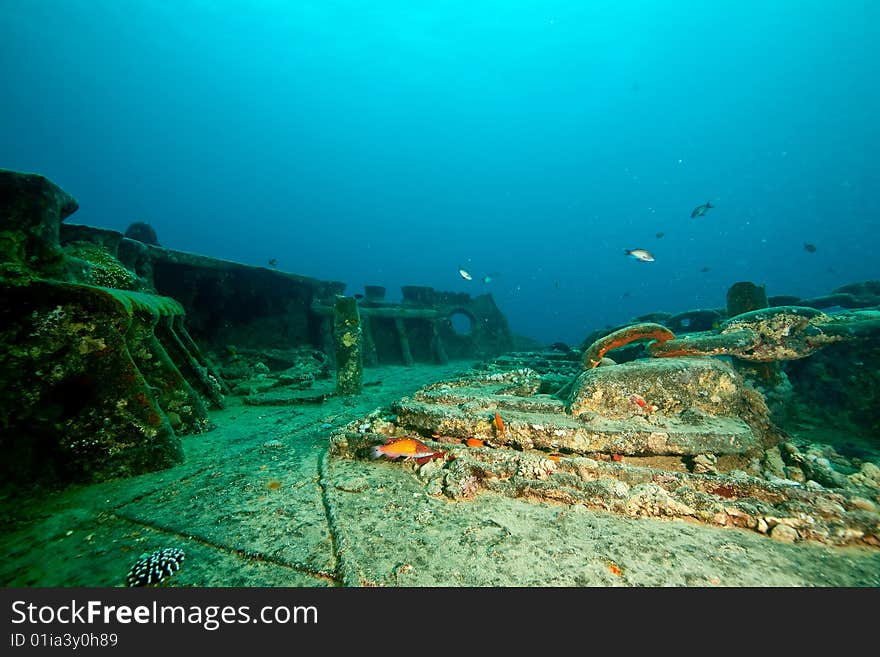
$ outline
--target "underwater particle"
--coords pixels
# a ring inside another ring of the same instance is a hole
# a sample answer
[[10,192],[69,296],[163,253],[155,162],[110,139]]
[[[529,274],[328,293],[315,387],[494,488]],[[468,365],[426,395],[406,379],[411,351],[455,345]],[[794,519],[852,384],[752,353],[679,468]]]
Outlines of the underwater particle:
[[185,557],[184,550],[177,548],[164,548],[150,554],[144,553],[131,568],[126,578],[126,585],[132,587],[147,586],[153,584],[159,584],[164,578],[173,574],[180,566]]
[[715,208],[708,200],[706,203],[698,206],[692,210],[691,215],[690,213],[691,218],[697,218],[702,216],[710,209]]
[[814,253],[817,251],[817,247],[814,244],[810,243],[804,243],[803,247],[805,251],[809,252],[810,253]]

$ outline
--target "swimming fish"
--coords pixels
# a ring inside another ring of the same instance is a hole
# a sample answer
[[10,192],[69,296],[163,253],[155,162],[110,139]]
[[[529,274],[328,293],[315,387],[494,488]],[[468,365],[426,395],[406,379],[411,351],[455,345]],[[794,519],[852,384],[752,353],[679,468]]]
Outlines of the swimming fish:
[[805,250],[810,253],[815,253],[817,249],[817,248],[814,244],[810,243],[804,243],[804,250]]
[[494,417],[494,423],[497,435],[506,436],[506,430],[505,425],[499,413],[496,410]]
[[695,218],[703,216],[708,210],[715,207],[708,201],[705,204],[695,207],[691,213],[691,218]]
[[624,250],[625,255],[631,256],[643,262],[652,262],[655,260],[653,255],[648,251],[644,249],[635,249],[631,250]]
[[464,269],[460,267],[458,271],[461,277],[464,279],[469,281],[473,279],[472,275],[467,271]]
[[484,441],[473,437],[466,439],[465,444],[469,447],[484,447]]
[[374,446],[371,454],[373,459],[377,459],[383,456],[392,460],[402,457],[406,460],[415,459],[422,459],[440,454],[420,441],[413,438],[400,438],[398,439],[392,439],[380,446]]
[[272,258],[268,260],[268,265],[271,267],[277,267],[277,265],[278,263],[276,258]]
[[665,233],[661,231],[656,233],[656,238],[659,239],[663,238],[665,234]]
[[710,271],[710,269],[708,266],[704,266],[700,269],[700,273],[706,273]]

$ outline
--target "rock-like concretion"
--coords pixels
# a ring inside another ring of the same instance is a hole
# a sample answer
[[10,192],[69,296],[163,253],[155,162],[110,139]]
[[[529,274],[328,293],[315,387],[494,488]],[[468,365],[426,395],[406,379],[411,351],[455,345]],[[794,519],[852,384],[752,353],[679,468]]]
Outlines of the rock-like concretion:
[[223,386],[186,330],[183,305],[173,299],[137,290],[147,287],[137,274],[126,268],[115,255],[120,236],[112,231],[98,231],[94,239],[60,245],[60,222],[78,208],[75,199],[42,176],[2,170],[0,174],[0,449],[3,453],[3,475],[10,481],[23,482],[39,479],[88,481],[142,473],[178,464],[183,457],[179,436],[208,429],[206,404],[222,405]]
[[571,400],[579,414],[567,414],[563,400],[541,392],[543,376],[528,368],[504,369],[498,366],[425,387],[393,405],[390,414],[377,410],[333,435],[331,453],[340,458],[369,459],[375,445],[412,435],[434,450],[434,456],[401,465],[414,469],[429,495],[467,500],[485,490],[516,498],[584,505],[628,516],[682,518],[715,525],[747,528],[782,541],[810,540],[837,545],[856,543],[880,547],[880,470],[867,462],[859,472],[846,476],[834,470],[827,459],[802,453],[789,442],[778,448],[779,433],[769,420],[761,395],[747,386],[731,366],[709,359],[638,361],[581,372],[571,390]]
[[10,267],[18,266],[33,270],[50,271],[57,269],[61,258],[59,239],[59,227],[62,221],[78,209],[78,203],[74,198],[42,175],[0,169],[0,262],[8,272]]

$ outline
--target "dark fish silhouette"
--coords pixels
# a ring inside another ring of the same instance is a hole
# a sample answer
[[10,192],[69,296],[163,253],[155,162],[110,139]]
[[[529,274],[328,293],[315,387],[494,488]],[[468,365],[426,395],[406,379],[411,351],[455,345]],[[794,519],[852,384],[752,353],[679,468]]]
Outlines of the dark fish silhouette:
[[661,231],[656,233],[656,238],[658,238],[659,239],[664,237],[665,233]]
[[278,263],[276,258],[272,258],[268,260],[268,265],[271,267],[277,267],[277,265]]
[[571,347],[565,343],[561,342],[555,342],[548,346],[550,350],[563,352],[567,353],[572,351]]
[[701,274],[702,273],[706,273],[710,271],[710,268],[707,266],[705,266],[700,269]]
[[705,204],[695,207],[691,213],[691,218],[697,218],[702,216],[710,209],[715,208],[708,200]]
[[804,243],[803,247],[805,251],[809,252],[810,253],[814,253],[817,251],[817,247],[814,244],[810,243]]

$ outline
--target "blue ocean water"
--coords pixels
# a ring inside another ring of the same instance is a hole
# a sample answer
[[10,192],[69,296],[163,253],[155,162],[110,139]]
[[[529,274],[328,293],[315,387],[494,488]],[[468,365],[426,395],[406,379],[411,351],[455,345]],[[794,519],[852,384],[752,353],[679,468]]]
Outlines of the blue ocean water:
[[[71,221],[123,230],[132,221],[149,221],[165,246],[262,266],[274,257],[282,270],[349,283],[349,294],[368,284],[386,285],[394,296],[400,285],[413,284],[478,294],[490,290],[516,333],[545,341],[579,342],[590,330],[648,312],[723,306],[726,287],[740,279],[766,284],[768,294],[819,295],[846,283],[878,277],[880,104],[875,65],[880,58],[880,4],[867,0],[830,3],[818,0],[714,2],[463,1],[430,2],[137,0],[0,0],[0,167],[44,174],[78,198],[81,208]],[[657,260],[646,264],[623,255],[631,248],[647,248]],[[689,212],[709,199],[716,207],[697,220]],[[458,276],[459,266],[474,274],[471,282]]]

